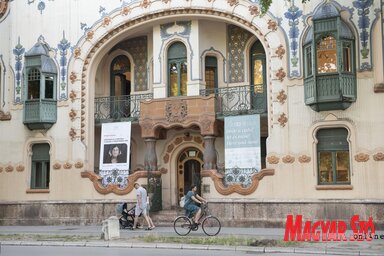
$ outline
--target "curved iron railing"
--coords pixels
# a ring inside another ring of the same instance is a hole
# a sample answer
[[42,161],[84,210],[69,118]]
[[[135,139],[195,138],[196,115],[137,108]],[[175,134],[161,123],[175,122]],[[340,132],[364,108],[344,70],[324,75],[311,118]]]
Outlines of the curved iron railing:
[[127,95],[121,96],[117,96],[99,97],[95,98],[95,114],[94,112],[95,122],[98,123],[108,121],[118,120],[137,121],[139,117],[140,113],[140,100],[153,99],[153,93],[147,94]]
[[216,99],[216,116],[225,116],[247,114],[261,114],[267,112],[267,94],[265,89],[263,92],[258,92],[260,85],[245,85],[247,86],[224,87],[223,88],[207,89],[200,90],[200,96],[206,96],[214,94]]

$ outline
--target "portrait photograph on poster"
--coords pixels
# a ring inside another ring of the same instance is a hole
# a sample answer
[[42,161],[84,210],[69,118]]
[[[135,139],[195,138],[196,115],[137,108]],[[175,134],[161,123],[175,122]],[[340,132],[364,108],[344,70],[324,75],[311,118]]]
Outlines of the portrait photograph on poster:
[[125,143],[122,143],[118,144],[104,144],[104,152],[103,163],[106,164],[122,163],[126,163],[127,161],[127,144]]

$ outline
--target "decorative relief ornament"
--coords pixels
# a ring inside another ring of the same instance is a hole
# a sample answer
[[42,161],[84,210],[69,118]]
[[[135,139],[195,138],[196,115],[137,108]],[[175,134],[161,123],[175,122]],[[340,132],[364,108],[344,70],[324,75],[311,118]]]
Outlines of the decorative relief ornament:
[[92,40],[94,35],[94,31],[88,31],[86,34],[86,39],[88,40]]
[[282,161],[285,163],[293,163],[295,161],[295,157],[288,155],[284,157],[283,156]]
[[276,31],[277,29],[277,22],[270,19],[268,22],[268,29],[270,29],[272,31]]
[[149,7],[151,3],[151,1],[149,0],[143,0],[141,4],[142,7],[145,8]]
[[286,95],[284,90],[281,90],[278,95],[277,98],[278,101],[282,104],[284,104],[287,98],[287,95]]
[[131,8],[130,8],[126,6],[122,8],[121,13],[124,17],[125,16],[127,15],[131,12]]
[[282,82],[286,76],[286,73],[283,68],[280,68],[276,74],[276,77]]
[[311,161],[311,157],[310,157],[306,155],[301,155],[298,159],[300,163],[309,163]]
[[8,172],[12,172],[14,168],[13,166],[9,165],[5,167],[5,171]]
[[186,120],[187,114],[187,105],[185,101],[181,100],[173,102],[168,102],[166,103],[165,112],[165,116],[167,121],[172,123],[175,122],[182,122]]
[[6,113],[0,110],[0,121],[4,121],[11,120],[11,114],[8,112]]
[[0,20],[6,13],[8,8],[8,4],[9,0],[0,0]]
[[373,159],[376,161],[384,161],[384,153],[380,152],[378,153],[373,155]]
[[56,163],[53,165],[53,169],[57,170],[61,169],[61,165],[62,164]]
[[0,167],[0,173],[3,172],[3,167]]
[[76,166],[74,167],[78,169],[83,168],[84,164],[80,161],[77,161],[74,166]]
[[24,171],[25,167],[22,165],[17,165],[16,167],[16,171],[19,172],[20,172]]
[[77,78],[77,76],[75,72],[71,72],[71,73],[70,77],[69,77],[72,84],[74,83]]
[[81,54],[81,49],[78,47],[74,49],[74,56],[75,58],[79,58],[79,57]]
[[69,135],[72,141],[73,140],[74,140],[76,136],[76,132],[74,128],[71,128],[69,134]]
[[65,169],[71,169],[72,168],[72,164],[67,162],[63,165],[64,170]]
[[284,54],[285,54],[286,51],[285,50],[283,46],[284,45],[280,45],[275,52],[280,59],[282,59]]
[[238,4],[239,1],[237,0],[227,0],[228,3],[231,7]]
[[267,160],[269,164],[278,164],[280,159],[279,157],[273,156],[269,156],[271,157],[267,157]]
[[77,95],[76,95],[75,91],[72,90],[69,95],[70,98],[72,102],[76,99]]
[[281,127],[285,127],[286,122],[287,124],[288,119],[289,118],[287,118],[285,113],[282,113],[278,119],[278,123],[279,122]]
[[260,11],[258,7],[254,5],[250,5],[252,6],[249,6],[249,10],[251,15],[258,16],[260,13]]
[[358,162],[367,162],[369,159],[369,155],[365,153],[360,153],[356,155],[355,156],[355,160]]
[[74,121],[77,115],[75,110],[73,109],[71,109],[70,113],[69,111],[69,116],[72,122],[73,121]]
[[104,27],[107,26],[111,23],[112,19],[108,16],[106,17],[104,17],[102,24]]

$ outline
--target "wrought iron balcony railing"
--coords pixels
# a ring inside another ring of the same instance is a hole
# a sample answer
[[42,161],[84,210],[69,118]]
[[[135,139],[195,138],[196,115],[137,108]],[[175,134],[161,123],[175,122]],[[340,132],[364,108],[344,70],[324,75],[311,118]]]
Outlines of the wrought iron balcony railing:
[[139,117],[140,113],[140,100],[153,99],[153,94],[149,93],[150,94],[145,94],[129,95],[119,96],[99,97],[95,98],[95,122],[98,123],[112,121],[124,121],[122,120],[131,121],[137,121]]
[[248,85],[244,86],[240,86],[209,89],[200,90],[200,96],[206,96],[214,94],[216,99],[216,115],[219,117],[234,115],[249,114],[261,114],[267,112],[267,94],[264,85]]

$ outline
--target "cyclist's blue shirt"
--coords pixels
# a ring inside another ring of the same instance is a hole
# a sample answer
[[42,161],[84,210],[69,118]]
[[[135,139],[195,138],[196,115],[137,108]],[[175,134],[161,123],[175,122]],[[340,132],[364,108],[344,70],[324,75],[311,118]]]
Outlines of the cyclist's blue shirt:
[[188,215],[193,214],[199,210],[199,207],[195,205],[194,201],[192,200],[192,196],[195,196],[195,193],[193,191],[189,191],[185,196],[185,203],[184,208],[186,211],[186,215]]

